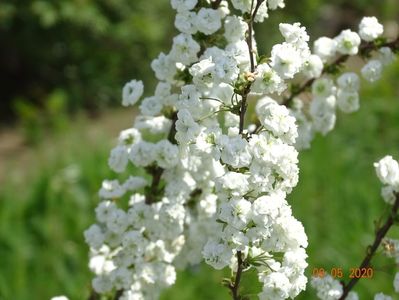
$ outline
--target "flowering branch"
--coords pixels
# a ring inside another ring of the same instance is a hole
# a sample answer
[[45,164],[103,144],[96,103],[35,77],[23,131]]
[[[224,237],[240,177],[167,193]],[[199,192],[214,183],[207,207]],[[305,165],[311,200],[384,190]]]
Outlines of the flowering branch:
[[229,284],[229,287],[232,293],[233,300],[240,300],[241,298],[239,294],[239,287],[241,279],[242,271],[243,273],[244,264],[242,259],[242,255],[241,251],[238,251],[237,254],[237,270],[234,282]]
[[[253,45],[253,25],[254,19],[260,7],[264,0],[257,0],[254,10],[253,8],[255,0],[252,0],[250,12],[252,13],[247,23],[248,25],[248,29],[246,41],[248,46],[250,61],[250,69],[251,73],[255,72],[255,67]],[[241,251],[237,251],[237,269],[235,277],[234,282],[229,285],[229,287],[232,293],[233,300],[240,300],[239,292],[239,288],[241,277],[244,267],[244,263],[242,259],[242,255]],[[251,90],[251,84],[253,82],[249,81],[246,87],[242,96],[241,107],[240,106],[239,134],[243,134],[244,127],[245,115],[247,107],[246,101],[249,94]]]
[[[152,177],[152,182],[150,188],[146,190],[145,199],[145,203],[149,205],[156,202],[156,196],[159,195],[159,187],[164,169],[158,166],[153,166],[155,167],[151,167],[147,168]],[[175,112],[172,116],[172,124],[170,130],[168,134],[168,139],[172,144],[176,144],[175,136],[176,132],[175,124],[177,120],[177,113]]]
[[[359,51],[361,55],[369,55],[371,51],[377,50],[383,47],[388,47],[395,51],[399,50],[399,36],[395,40],[388,42],[377,44],[373,42],[365,42],[359,47]],[[316,79],[317,78],[311,78],[304,83],[299,87],[292,91],[290,95],[284,98],[282,105],[289,106],[295,97],[301,94],[310,88]],[[341,55],[335,60],[331,63],[325,66],[322,71],[321,75],[328,73],[330,73],[338,67],[340,67],[343,63],[347,61],[350,55]]]
[[[313,130],[326,132],[332,129],[335,121],[335,87],[331,79],[316,79],[313,85],[319,101],[312,101],[309,120],[300,108],[294,112],[266,95],[283,93],[294,76],[302,71],[309,78],[317,78],[322,74],[324,57],[312,56],[308,46],[309,36],[299,23],[291,24],[282,23],[278,26],[286,42],[273,46],[270,57],[255,59],[257,52],[254,40],[254,22],[262,22],[268,15],[268,11],[283,7],[284,0],[221,1],[171,0],[171,5],[176,11],[175,26],[180,32],[174,39],[170,53],[162,53],[150,64],[159,82],[152,96],[144,98],[140,103],[140,113],[133,127],[121,132],[117,146],[112,150],[108,163],[114,172],[123,173],[129,162],[151,175],[151,180],[140,176],[130,176],[122,181],[105,179],[99,194],[102,201],[96,208],[96,222],[85,233],[85,238],[91,249],[90,269],[97,275],[92,282],[95,299],[99,294],[124,299],[156,299],[162,290],[176,282],[175,263],[182,266],[200,263],[202,259],[216,269],[231,268],[233,274],[227,285],[235,300],[244,298],[239,294],[242,275],[249,267],[255,269],[263,290],[258,295],[261,300],[275,298],[284,299],[296,297],[306,286],[305,276],[307,239],[303,226],[293,215],[286,198],[298,182],[298,153],[294,146],[298,137],[310,141]],[[337,49],[327,46],[327,60],[339,53],[344,56],[337,59],[336,64],[344,63],[348,55],[356,55],[361,41],[357,33],[346,30],[328,44],[334,44]],[[343,74],[338,80],[338,105],[347,111],[356,109],[358,80],[357,74]],[[133,79],[125,85],[122,92],[122,105],[127,106],[137,104],[143,93],[143,83]],[[244,128],[249,93],[262,95],[255,108],[261,126],[254,132],[252,126],[248,126],[249,135]],[[375,18],[364,18],[359,35],[366,41],[374,40],[382,34],[383,28]],[[378,79],[383,65],[388,63],[386,57],[384,61],[371,60],[363,72],[373,81]],[[128,208],[114,200],[130,194]],[[385,56],[393,56],[389,47]],[[296,125],[296,119],[301,121],[302,127]],[[334,72],[326,68],[324,72]]]
[[[257,0],[255,8],[253,10],[254,2],[256,0],[252,0],[251,7],[251,14],[249,20],[247,21],[248,27],[246,42],[248,46],[250,61],[250,69],[251,73],[255,72],[254,52],[253,49],[253,25],[254,19],[260,7],[264,0]],[[248,95],[251,90],[252,81],[249,81],[242,95],[242,98],[240,110],[240,118],[239,129],[241,135],[244,128],[244,123],[247,106],[247,101]]]
[[[399,194],[396,194],[396,199],[394,204],[391,209],[390,214],[385,223],[382,227],[377,230],[373,244],[367,248],[367,254],[358,268],[361,269],[366,268],[370,266],[371,261],[375,254],[382,241],[394,223],[398,215],[399,205]],[[347,284],[343,284],[344,290],[343,288],[343,293],[339,300],[345,300],[348,294],[358,282],[360,278],[355,276]]]
[[[252,0],[250,12],[251,12],[251,16],[247,23],[248,25],[248,31],[246,40],[248,47],[250,59],[250,65],[251,73],[255,72],[255,64],[253,56],[253,45],[252,41],[253,35],[253,22],[258,10],[260,6],[264,0],[257,0],[256,5],[253,11],[254,0]],[[241,251],[237,251],[237,269],[235,278],[234,282],[229,285],[230,291],[231,289],[233,300],[240,300],[239,292],[239,288],[243,267],[242,255]],[[250,92],[251,82],[249,82],[242,96],[241,107],[240,106],[239,134],[243,134],[244,126],[245,115],[247,107],[246,103],[248,95]]]

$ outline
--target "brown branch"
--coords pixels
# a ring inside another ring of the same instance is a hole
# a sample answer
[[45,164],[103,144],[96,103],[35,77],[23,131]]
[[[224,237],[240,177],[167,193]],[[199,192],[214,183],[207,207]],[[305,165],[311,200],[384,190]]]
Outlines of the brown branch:
[[237,254],[237,271],[236,273],[234,282],[233,282],[229,285],[229,289],[230,289],[232,294],[233,300],[240,300],[241,298],[241,296],[239,294],[239,287],[244,266],[243,264],[242,255],[241,251],[238,251]]
[[[253,27],[254,19],[261,5],[265,0],[256,0],[252,0],[251,5],[251,14],[250,18],[247,22],[248,26],[248,34],[246,40],[250,57],[250,69],[251,73],[255,72],[255,66],[253,46]],[[252,82],[248,82],[243,94],[241,95],[242,97],[239,114],[240,118],[239,129],[239,133],[242,134],[244,129],[245,114],[247,109],[247,99],[250,92],[250,87],[251,89]],[[256,1],[255,9],[254,6],[254,2]]]
[[[375,254],[383,239],[387,233],[394,223],[398,213],[399,207],[399,194],[396,194],[396,200],[392,208],[389,216],[385,223],[376,233],[374,241],[372,245],[368,247],[366,256],[363,260],[358,269],[366,268],[370,266],[371,261]],[[358,282],[360,278],[354,277],[347,283],[349,284],[344,284],[343,294],[339,300],[345,300],[348,294]]]
[[[383,47],[388,47],[394,50],[399,49],[399,37],[395,39],[395,40],[377,45],[372,42],[367,42],[362,44],[359,48],[359,53],[363,55],[368,55],[372,51],[378,50]],[[288,97],[284,98],[282,105],[289,106],[295,97],[301,94],[311,87],[311,86],[316,79],[313,78],[308,80],[304,83],[297,89],[291,93]],[[347,61],[350,56],[348,55],[342,55],[337,58],[331,63],[327,65],[323,68],[322,74],[328,73],[331,71],[332,67],[336,67],[342,64]]]
[[[152,176],[152,182],[150,188],[147,189],[145,193],[145,203],[149,205],[156,202],[157,200],[156,195],[157,195],[159,191],[159,187],[164,169],[158,166],[153,167],[147,168],[147,170]],[[172,144],[176,144],[175,136],[176,132],[175,124],[177,120],[177,112],[174,112],[172,118],[172,123],[171,128],[168,134],[168,138],[167,138]]]
[[214,9],[218,9],[222,1],[223,0],[215,0],[217,1],[213,1],[211,5],[212,8]]

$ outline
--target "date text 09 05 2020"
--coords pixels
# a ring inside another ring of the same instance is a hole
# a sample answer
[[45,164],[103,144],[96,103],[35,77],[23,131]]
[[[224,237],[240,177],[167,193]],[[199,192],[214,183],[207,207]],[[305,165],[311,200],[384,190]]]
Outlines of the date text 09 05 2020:
[[322,278],[328,274],[330,275],[334,278],[346,278],[347,275],[348,277],[349,278],[369,278],[369,279],[373,278],[374,272],[373,268],[370,267],[366,268],[349,268],[349,271],[347,272],[344,271],[343,268],[338,267],[334,267],[329,270],[327,270],[323,268],[313,268],[312,275],[313,277],[317,277]]

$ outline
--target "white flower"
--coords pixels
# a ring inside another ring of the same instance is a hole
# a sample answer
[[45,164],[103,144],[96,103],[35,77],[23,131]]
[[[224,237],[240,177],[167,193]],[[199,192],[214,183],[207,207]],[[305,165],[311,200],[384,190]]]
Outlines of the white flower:
[[133,164],[137,166],[143,166],[143,167],[151,165],[154,161],[155,160],[156,152],[155,145],[151,143],[143,141],[140,141],[132,146],[130,150],[129,157]]
[[228,246],[222,243],[218,243],[218,242],[213,240],[209,240],[204,247],[202,253],[206,263],[210,265],[214,268],[218,270],[222,269],[231,263],[230,262],[230,261],[233,255],[231,251]]
[[336,300],[340,298],[343,292],[343,288],[341,283],[338,281],[334,279],[329,275],[325,275],[323,278],[315,277],[312,278],[311,283],[312,287],[316,289],[318,298],[322,300]]
[[106,223],[108,219],[110,214],[115,210],[116,210],[116,206],[113,202],[107,201],[103,201],[96,207],[95,211],[97,220],[102,223]]
[[336,99],[334,95],[326,97],[314,97],[310,105],[310,109],[309,111],[313,121],[312,125],[314,130],[320,132],[324,135],[326,134],[334,128],[336,119],[335,110],[336,103]]
[[337,92],[337,105],[339,109],[345,113],[351,113],[357,111],[359,108],[359,96],[358,92],[349,92],[339,89]]
[[217,179],[217,181],[221,186],[224,192],[225,191],[234,196],[242,196],[246,193],[247,193],[249,189],[248,178],[249,176],[244,174],[233,172],[228,172],[221,177]]
[[248,24],[240,17],[236,16],[232,15],[234,16],[230,16],[226,17],[224,27],[225,31],[224,35],[226,39],[230,42],[235,42],[241,40],[243,40],[248,29]]
[[148,97],[144,99],[143,100],[139,108],[140,108],[140,112],[145,116],[153,116],[157,115],[161,112],[162,108],[162,103],[160,98],[156,96],[151,96],[153,97]]
[[221,19],[220,15],[218,11],[213,9],[201,8],[197,14],[196,21],[197,30],[207,35],[210,35],[214,33],[221,28]]
[[195,23],[196,21],[196,13],[191,11],[184,11],[177,14],[174,23],[176,28],[180,31],[184,33],[191,34],[195,34],[198,30]]
[[278,8],[284,8],[285,6],[284,0],[268,0],[267,3],[268,3],[268,7],[272,10],[274,10]]
[[376,17],[363,17],[359,25],[359,34],[362,39],[369,42],[374,40],[383,34],[383,30],[384,30],[383,26],[379,23]]
[[395,275],[394,281],[393,283],[395,291],[395,292],[399,292],[399,273],[398,271]]
[[226,48],[226,51],[233,55],[241,71],[246,71],[249,69],[250,63],[250,57],[247,43],[243,40],[241,40],[234,43],[230,43]]
[[333,81],[329,78],[320,78],[316,80],[315,80],[312,85],[312,94],[317,97],[323,98],[327,98],[335,93],[335,87]]
[[134,105],[139,99],[143,94],[144,86],[142,81],[133,80],[125,84],[122,91],[122,105],[125,106]]
[[360,82],[359,78],[357,74],[352,72],[348,72],[343,74],[337,79],[337,83],[340,89],[345,91],[348,92],[356,92],[359,90]]
[[183,33],[181,33],[173,39],[173,44],[172,49],[170,53],[172,59],[177,62],[180,62],[186,66],[191,64],[197,60],[197,54],[200,50],[200,45],[193,39],[191,35]]
[[265,1],[260,5],[256,15],[254,19],[255,22],[263,22],[265,18],[268,18],[268,9],[266,1]]
[[262,279],[263,287],[262,292],[258,296],[260,300],[272,300],[285,299],[289,297],[289,290],[290,284],[289,280],[285,274],[278,272],[272,272],[271,274],[266,276]]
[[197,137],[200,132],[200,127],[193,119],[189,111],[185,109],[183,109],[178,112],[178,119],[176,122],[176,130],[177,132],[175,137],[178,142],[184,145],[191,141],[192,141]]
[[164,269],[163,267],[163,272],[161,273],[162,277],[161,277],[166,286],[170,286],[174,284],[176,280],[176,272],[174,267],[170,265],[166,265]]
[[279,213],[279,209],[282,205],[284,200],[281,194],[271,194],[273,195],[259,197],[253,202],[252,207],[253,211],[252,216],[253,221],[259,226],[262,227],[267,225],[268,226],[272,225],[273,221],[278,217]]
[[128,163],[128,154],[127,150],[125,146],[118,146],[113,149],[112,149],[108,162],[110,168],[116,172],[120,173],[124,171],[125,170]]
[[107,219],[107,228],[113,232],[117,234],[122,234],[126,229],[128,225],[127,214],[121,209],[117,209],[112,211],[109,215]]
[[233,137],[229,137],[223,136],[220,140],[220,144],[222,148],[221,157],[223,162],[230,165],[235,168],[239,168],[249,166],[252,159],[251,155],[249,151],[248,142],[244,139],[239,136]]
[[395,203],[396,199],[396,195],[395,193],[397,192],[395,188],[391,186],[383,186],[381,190],[381,195],[385,202],[391,205],[392,205]]
[[167,140],[160,140],[156,145],[156,160],[158,165],[164,169],[171,168],[177,165],[179,157],[178,146],[174,145]]
[[387,47],[383,47],[379,49],[379,59],[383,65],[388,65],[392,63],[396,58],[396,57],[391,49],[392,48]]
[[206,59],[203,59],[197,63],[193,64],[190,68],[189,71],[190,73],[193,77],[193,81],[197,87],[206,89],[211,87],[215,81],[215,64],[212,59],[212,57],[210,57]]
[[217,195],[213,194],[209,194],[199,201],[198,207],[200,208],[200,213],[202,213],[206,218],[214,216],[217,210]]
[[266,130],[271,131],[276,137],[280,137],[284,139],[287,143],[291,144],[295,143],[295,140],[297,136],[297,127],[295,123],[295,118],[291,116],[288,109],[284,106],[280,105],[272,99],[268,97],[264,97],[258,101],[256,106],[256,110],[259,120]]
[[267,94],[276,93],[280,94],[282,92],[286,89],[286,85],[280,76],[267,64],[263,63],[264,64],[259,64],[256,68],[255,76],[255,80],[252,86],[252,91],[258,93]]
[[324,62],[335,56],[337,49],[337,43],[338,42],[333,39],[325,37],[321,37],[314,42],[314,47],[313,49],[315,54],[321,58]]
[[282,44],[278,44],[273,46],[271,54],[271,61],[270,66],[284,79],[288,79],[293,78],[295,74],[299,72],[304,62],[303,61],[299,51],[291,44],[287,43]]
[[305,43],[309,42],[309,37],[306,31],[306,29],[307,28],[299,26],[302,24],[298,23],[290,24],[284,23],[280,23],[279,25],[279,29],[281,33],[285,39],[287,43],[293,44],[300,47]]
[[113,286],[112,285],[111,278],[110,280],[109,276],[103,275],[102,275],[95,277],[92,281],[92,285],[94,290],[98,293],[102,294],[110,291],[111,290]]
[[392,297],[389,296],[382,293],[379,293],[374,296],[374,300],[392,300]]
[[359,297],[357,293],[353,291],[349,292],[346,298],[346,300],[359,300]]
[[386,156],[383,158],[378,162],[373,164],[376,170],[376,172],[378,177],[383,184],[394,186],[399,184],[399,165],[397,161],[392,158],[392,156]]
[[239,121],[240,117],[237,115],[230,112],[226,112],[224,116],[225,118],[225,125],[229,127],[237,127],[239,125]]
[[231,2],[235,9],[241,10],[243,13],[248,12],[250,11],[251,7],[251,0],[232,0]]
[[382,69],[382,65],[380,61],[378,60],[372,59],[374,60],[370,60],[361,70],[361,73],[364,79],[365,79],[370,82],[374,82],[380,79],[381,77]]
[[154,117],[148,116],[149,117],[143,116],[137,116],[134,125],[137,129],[142,130],[149,130],[150,133],[155,134],[160,134],[169,132],[172,125],[172,120],[167,118],[166,117],[161,115],[161,116]]
[[110,273],[110,277],[111,281],[116,289],[118,290],[123,289],[128,289],[132,283],[132,272],[126,268],[122,267],[121,268],[117,268]]
[[337,51],[345,55],[355,55],[358,53],[358,49],[361,42],[361,40],[358,34],[348,29],[347,30],[343,30],[335,39],[337,43]]
[[100,198],[107,199],[111,199],[118,198],[122,197],[125,193],[126,192],[124,188],[120,185],[118,180],[105,180],[102,182],[102,186],[99,192],[99,194]]
[[199,0],[171,0],[171,7],[179,12],[181,12],[193,9],[196,5],[198,1]]
[[131,128],[121,131],[118,139],[119,143],[123,145],[130,145],[135,143],[141,140],[141,133],[135,128]]
[[154,71],[157,78],[157,79],[161,80],[165,80],[169,82],[173,81],[174,75],[175,75],[177,70],[176,65],[176,61],[170,56],[172,55],[165,55],[165,54],[161,52],[158,57],[152,61],[151,66],[152,70]]
[[237,199],[233,199],[227,202],[222,204],[220,210],[219,219],[227,223],[233,227],[240,230],[244,228],[248,223],[251,217],[251,203],[242,197]]
[[84,235],[86,243],[90,245],[91,248],[98,249],[101,247],[105,239],[105,237],[101,229],[98,225],[94,224],[93,223],[84,233]]
[[305,63],[303,71],[304,75],[309,78],[316,78],[321,76],[323,68],[323,63],[321,59],[318,55],[310,55],[308,59]]

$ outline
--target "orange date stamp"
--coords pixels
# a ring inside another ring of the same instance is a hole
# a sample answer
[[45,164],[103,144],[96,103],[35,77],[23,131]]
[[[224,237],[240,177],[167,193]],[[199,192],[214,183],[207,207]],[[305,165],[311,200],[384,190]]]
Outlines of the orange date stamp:
[[373,278],[374,274],[374,271],[372,267],[364,268],[349,268],[349,270],[344,270],[343,268],[339,267],[332,267],[331,269],[317,268],[313,268],[312,272],[312,276],[315,277],[322,278],[326,276],[326,275],[330,275],[331,277],[340,279],[341,278],[365,278],[369,279]]

